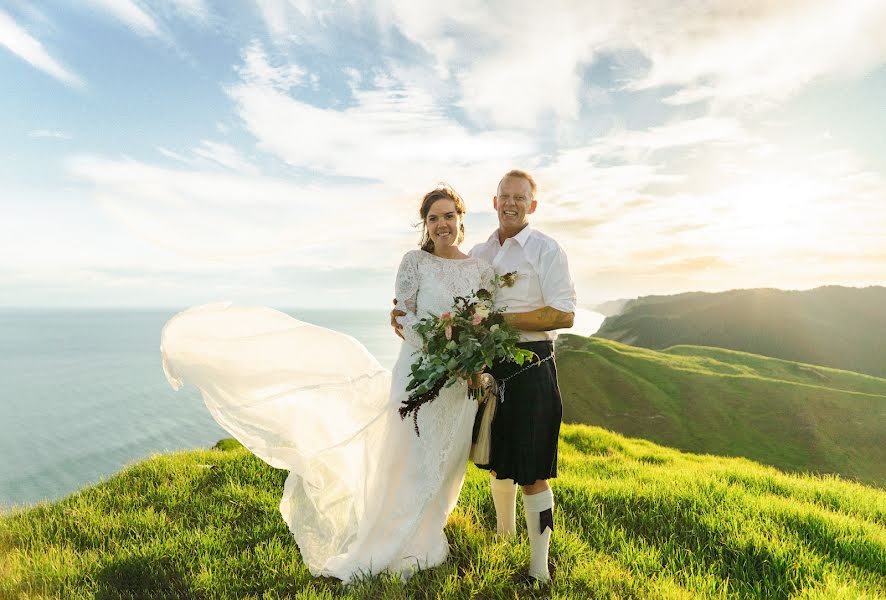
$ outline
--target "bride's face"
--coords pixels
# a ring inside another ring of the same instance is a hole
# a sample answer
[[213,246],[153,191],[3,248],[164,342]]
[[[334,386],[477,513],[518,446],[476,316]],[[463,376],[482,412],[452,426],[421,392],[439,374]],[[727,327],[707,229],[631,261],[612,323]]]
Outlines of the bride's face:
[[441,199],[434,202],[429,209],[425,222],[428,233],[436,248],[457,245],[461,223],[461,218],[456,209],[455,202],[449,199]]

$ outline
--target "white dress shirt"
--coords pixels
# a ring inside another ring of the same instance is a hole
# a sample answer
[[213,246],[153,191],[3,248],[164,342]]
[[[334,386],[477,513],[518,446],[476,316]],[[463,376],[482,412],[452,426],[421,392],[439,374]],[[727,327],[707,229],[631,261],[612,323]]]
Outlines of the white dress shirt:
[[[518,276],[513,287],[498,289],[495,299],[495,308],[506,307],[507,313],[522,313],[548,306],[564,312],[575,312],[576,296],[565,252],[553,238],[528,225],[515,236],[500,244],[497,230],[484,242],[471,249],[469,255],[489,262],[499,276],[516,270]],[[543,341],[556,339],[557,331],[521,331],[521,341]]]

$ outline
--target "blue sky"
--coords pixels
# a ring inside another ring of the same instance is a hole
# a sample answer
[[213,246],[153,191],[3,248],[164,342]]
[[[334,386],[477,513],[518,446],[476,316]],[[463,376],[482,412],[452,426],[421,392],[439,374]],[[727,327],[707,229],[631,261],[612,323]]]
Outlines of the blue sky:
[[513,166],[530,170],[539,181],[539,207],[532,224],[556,237],[568,251],[581,305],[646,294],[768,286],[800,290],[827,284],[886,285],[886,35],[886,5],[879,1],[703,2],[361,2],[162,0],[86,0],[77,3],[4,0],[0,4],[0,209],[0,306],[184,306],[223,299],[285,307],[387,307],[399,258],[417,243],[417,203],[425,191],[445,180],[462,193],[468,205],[466,250],[496,228],[491,202],[499,176]]

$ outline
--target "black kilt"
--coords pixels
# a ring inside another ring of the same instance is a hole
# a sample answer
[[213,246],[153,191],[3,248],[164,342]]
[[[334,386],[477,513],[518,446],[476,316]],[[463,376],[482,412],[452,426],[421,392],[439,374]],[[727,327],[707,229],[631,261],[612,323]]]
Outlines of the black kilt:
[[[498,479],[512,479],[521,485],[529,485],[538,480],[546,480],[556,477],[557,469],[558,436],[562,417],[562,403],[558,386],[555,362],[551,359],[514,376],[506,382],[504,402],[498,404],[491,431],[491,448],[489,464],[476,466],[495,472]],[[547,358],[553,353],[553,341],[523,342],[518,346],[535,352],[538,357],[533,362]],[[524,368],[512,362],[495,363],[490,372],[499,383]]]

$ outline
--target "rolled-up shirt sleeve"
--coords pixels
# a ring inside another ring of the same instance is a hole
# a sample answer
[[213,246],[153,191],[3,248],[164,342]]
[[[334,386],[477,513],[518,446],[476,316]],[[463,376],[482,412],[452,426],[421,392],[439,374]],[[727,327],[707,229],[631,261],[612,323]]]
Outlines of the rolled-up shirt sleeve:
[[541,258],[538,271],[540,285],[545,305],[563,312],[574,313],[576,309],[576,296],[574,283],[569,270],[567,257],[564,250],[558,245],[553,249],[544,253]]

